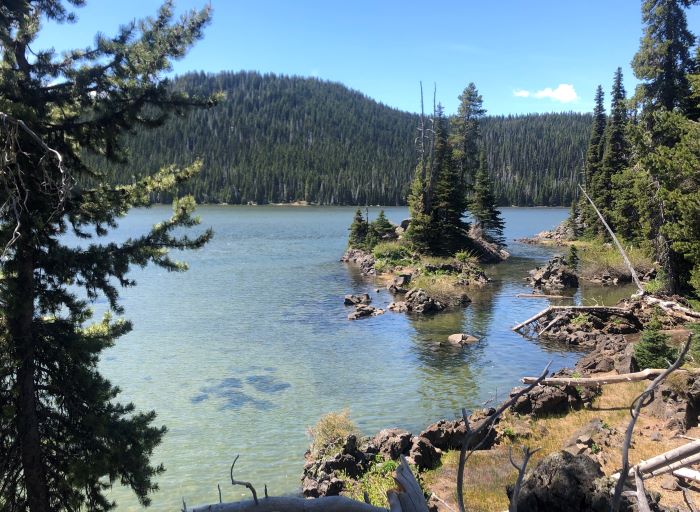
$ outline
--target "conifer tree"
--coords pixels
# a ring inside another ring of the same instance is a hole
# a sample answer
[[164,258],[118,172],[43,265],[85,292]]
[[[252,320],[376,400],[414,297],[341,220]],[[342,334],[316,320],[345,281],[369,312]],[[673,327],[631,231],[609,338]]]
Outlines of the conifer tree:
[[365,248],[366,243],[369,230],[369,225],[367,221],[364,217],[360,208],[357,208],[353,221],[349,229],[350,230],[349,241],[348,243],[350,248]]
[[497,207],[495,198],[493,192],[492,182],[489,176],[486,158],[486,153],[482,150],[480,154],[480,163],[476,175],[469,205],[469,210],[474,220],[474,224],[477,229],[481,230],[486,239],[500,244],[504,243],[503,231],[505,224]]
[[[602,160],[597,174],[593,180],[595,184],[594,189],[595,193],[594,200],[608,222],[612,222],[613,229],[617,231],[618,225],[611,216],[615,194],[614,187],[616,179],[629,164],[630,153],[629,142],[626,131],[628,122],[626,95],[622,80],[622,71],[620,67],[615,72],[611,96],[611,102],[610,115],[605,130],[605,145]],[[604,234],[605,230],[601,223],[597,223],[599,233]]]
[[[153,478],[164,470],[148,460],[165,433],[165,427],[154,426],[155,412],[137,412],[134,405],[117,402],[119,390],[97,372],[99,354],[132,328],[128,321],[107,316],[100,322],[90,324],[89,303],[103,295],[113,313],[121,314],[118,286],[134,285],[127,272],[132,265],[154,264],[170,271],[185,270],[185,265],[170,258],[168,249],[200,248],[212,235],[208,231],[193,238],[172,234],[176,228],[195,225],[193,198],[185,197],[173,202],[173,217],[154,226],[147,234],[120,243],[104,241],[103,237],[132,206],[147,206],[151,198],[167,193],[177,195],[177,186],[198,172],[199,163],[181,169],[169,167],[125,186],[108,186],[98,166],[86,164],[85,155],[92,152],[102,160],[125,160],[119,136],[138,127],[158,127],[173,113],[208,102],[173,91],[162,77],[201,35],[210,11],[192,12],[174,22],[172,4],[166,3],[154,18],[123,25],[115,37],[98,35],[92,48],[72,51],[62,56],[37,49],[36,38],[44,21],[70,22],[76,19],[70,8],[84,4],[78,0],[27,0],[0,4],[0,126],[3,142],[0,179],[0,249],[4,249],[0,265],[0,509],[39,512],[54,510],[108,510],[114,506],[103,493],[114,483],[128,485],[143,505],[149,505],[151,493],[158,488]],[[67,245],[65,233],[73,232],[83,243]]]
[[[605,146],[604,136],[606,124],[606,114],[604,104],[604,93],[601,85],[596,88],[595,103],[593,114],[593,122],[584,167],[584,186],[591,197],[597,197],[599,193],[597,187],[599,183],[598,177]],[[579,229],[579,224],[582,232],[587,235],[597,234],[599,221],[595,212],[584,196],[579,201],[579,211],[580,219],[575,217],[571,219],[575,229]]]
[[374,234],[378,241],[388,238],[394,238],[396,233],[396,228],[386,217],[385,212],[382,208],[377,218],[370,224],[370,229]]
[[435,234],[435,242],[431,248],[433,253],[443,255],[452,255],[456,252],[465,248],[468,240],[467,231],[469,227],[468,223],[463,220],[467,206],[462,176],[455,163],[453,155],[453,148],[448,139],[448,122],[444,115],[442,106],[438,105],[437,113],[435,121],[435,159],[436,177],[432,216],[432,228]]
[[697,123],[692,118],[699,105],[690,86],[697,81],[694,63],[690,56],[690,50],[695,38],[688,28],[684,9],[697,2],[690,0],[646,0],[643,4],[643,18],[646,26],[639,50],[633,61],[634,74],[641,80],[636,99],[643,108],[642,115],[643,123],[634,130],[634,152],[636,156],[634,178],[639,195],[636,209],[639,213],[641,229],[640,237],[653,245],[657,260],[661,263],[667,291],[674,293],[700,292],[700,245],[698,241],[698,219],[700,215],[700,184],[697,178],[697,166],[700,159],[700,150],[697,145],[700,135]]
[[661,108],[669,111],[679,107],[683,112],[687,108],[689,91],[688,74],[692,72],[694,64],[690,51],[695,41],[694,35],[688,30],[685,9],[691,5],[697,3],[697,0],[644,0],[642,4],[642,19],[646,26],[639,49],[632,60],[632,67],[635,75],[642,83],[638,86],[635,97],[636,101],[640,103],[647,115]]
[[457,114],[452,120],[452,142],[454,149],[454,157],[457,162],[460,178],[466,186],[465,193],[472,184],[479,165],[480,122],[485,118],[486,111],[483,107],[483,100],[473,82],[467,86],[459,97],[460,102]]

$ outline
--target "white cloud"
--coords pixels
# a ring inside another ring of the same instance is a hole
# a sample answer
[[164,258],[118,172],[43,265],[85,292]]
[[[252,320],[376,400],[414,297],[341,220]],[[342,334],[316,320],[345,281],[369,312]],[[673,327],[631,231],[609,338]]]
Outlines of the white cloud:
[[579,98],[572,84],[560,84],[554,89],[549,87],[535,92],[519,89],[513,92],[514,96],[519,97],[531,97],[539,99],[548,98],[561,103],[570,103],[578,100]]

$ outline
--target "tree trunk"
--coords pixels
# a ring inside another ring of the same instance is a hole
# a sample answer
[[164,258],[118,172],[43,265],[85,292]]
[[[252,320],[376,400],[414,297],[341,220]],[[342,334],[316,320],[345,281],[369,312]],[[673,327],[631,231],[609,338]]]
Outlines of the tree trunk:
[[35,354],[36,348],[32,330],[34,311],[34,268],[33,254],[29,240],[29,232],[25,227],[21,237],[18,241],[15,258],[17,262],[13,305],[8,316],[8,328],[14,346],[17,364],[17,380],[16,384],[17,400],[17,429],[21,453],[21,463],[29,508],[30,512],[49,512],[48,488],[43,465],[35,383]]

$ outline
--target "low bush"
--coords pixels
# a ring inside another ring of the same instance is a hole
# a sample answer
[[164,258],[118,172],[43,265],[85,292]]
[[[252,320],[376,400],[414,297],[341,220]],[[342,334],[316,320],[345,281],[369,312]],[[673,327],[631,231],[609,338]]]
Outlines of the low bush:
[[326,454],[330,454],[340,449],[341,443],[347,436],[352,434],[359,437],[360,433],[358,428],[350,418],[348,409],[343,409],[342,411],[330,412],[322,416],[318,421],[315,426],[308,428],[308,433],[311,438],[311,451],[316,457],[322,450]]
[[640,341],[635,345],[634,350],[635,358],[640,369],[655,368],[664,368],[668,367],[669,363],[675,360],[677,356],[677,351],[667,343],[671,337],[659,331],[658,325],[649,325],[643,332]]

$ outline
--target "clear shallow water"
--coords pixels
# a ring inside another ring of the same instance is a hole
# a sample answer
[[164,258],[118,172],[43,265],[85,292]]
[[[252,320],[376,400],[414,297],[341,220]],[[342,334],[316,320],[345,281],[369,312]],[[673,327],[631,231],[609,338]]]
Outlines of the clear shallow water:
[[[511,332],[510,328],[545,307],[546,301],[514,298],[516,294],[530,292],[524,281],[527,271],[550,257],[553,250],[511,241],[557,225],[567,214],[567,209],[503,209],[511,258],[507,263],[487,269],[494,281],[484,289],[468,292],[474,301],[468,308],[420,320],[393,313],[350,323],[342,299],[346,293],[371,293],[374,305],[384,306],[392,300],[389,294],[338,261],[344,249],[353,208],[238,207],[208,206],[198,209],[204,225],[214,227],[215,237],[203,250],[182,254],[191,270],[181,275],[151,267],[132,273],[139,285],[123,292],[122,301],[136,328],[102,356],[101,371],[123,390],[121,401],[133,400],[140,410],[156,409],[159,423],[170,429],[152,460],[165,465],[168,471],[159,479],[160,491],[154,495],[152,510],[176,510],[184,498],[189,505],[218,502],[217,483],[221,483],[225,502],[248,495],[227,483],[231,460],[240,453],[236,474],[275,495],[297,491],[307,443],[306,428],[328,411],[350,408],[352,418],[367,435],[385,427],[398,426],[416,432],[442,417],[457,418],[461,407],[474,408],[497,394],[500,400],[525,375],[537,374],[551,358],[554,369],[572,364],[577,355],[558,347],[527,340]],[[138,234],[170,214],[168,206],[134,211],[121,222],[117,238]],[[476,345],[460,348],[437,347],[436,342],[455,332],[469,332],[482,339]],[[111,494],[123,510],[140,510],[130,491],[116,487]],[[406,208],[386,208],[387,216],[396,223],[407,216]],[[602,288],[586,288],[582,294],[606,301]]]

